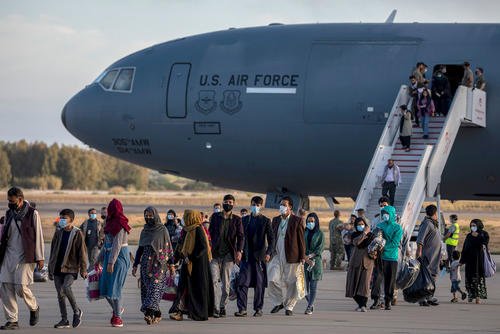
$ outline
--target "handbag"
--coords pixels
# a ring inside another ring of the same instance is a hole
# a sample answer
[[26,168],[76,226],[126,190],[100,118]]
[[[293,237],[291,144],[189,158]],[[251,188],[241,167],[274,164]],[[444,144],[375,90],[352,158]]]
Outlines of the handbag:
[[304,266],[301,262],[299,264],[296,271],[296,278],[297,296],[298,300],[299,300],[303,299],[306,295],[305,278]]
[[489,278],[494,276],[496,272],[496,264],[492,258],[490,253],[486,245],[483,245],[483,251],[484,267],[484,271],[485,277]]
[[176,274],[172,275],[168,274],[166,278],[164,292],[162,296],[162,299],[168,301],[173,301],[176,299],[177,289],[176,278]]
[[97,267],[89,273],[86,281],[87,285],[87,298],[90,302],[92,301],[101,299],[100,293],[99,282],[102,275],[102,269],[101,267]]

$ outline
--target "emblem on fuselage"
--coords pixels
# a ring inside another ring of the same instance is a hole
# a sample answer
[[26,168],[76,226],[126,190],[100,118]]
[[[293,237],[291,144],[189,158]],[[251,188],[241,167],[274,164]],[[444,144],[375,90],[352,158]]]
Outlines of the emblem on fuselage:
[[220,106],[221,110],[229,114],[234,114],[240,111],[242,107],[242,103],[240,100],[241,92],[238,90],[227,90],[223,92],[223,99],[220,103]]
[[215,94],[217,93],[213,90],[203,90],[199,91],[199,97],[195,104],[196,109],[200,112],[204,114],[208,114],[212,112],[216,109],[217,105],[217,103],[215,99]]

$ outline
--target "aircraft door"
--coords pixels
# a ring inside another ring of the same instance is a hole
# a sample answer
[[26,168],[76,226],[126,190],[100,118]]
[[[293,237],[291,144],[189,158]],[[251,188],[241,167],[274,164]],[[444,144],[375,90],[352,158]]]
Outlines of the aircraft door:
[[167,92],[167,101],[166,105],[167,111],[167,116],[170,118],[185,118],[187,114],[187,87],[188,87],[191,64],[187,63],[176,63],[172,65],[169,77]]

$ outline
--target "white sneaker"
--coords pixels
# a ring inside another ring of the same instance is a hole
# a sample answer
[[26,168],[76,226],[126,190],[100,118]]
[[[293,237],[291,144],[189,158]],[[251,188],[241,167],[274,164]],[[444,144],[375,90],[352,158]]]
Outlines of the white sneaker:
[[360,312],[367,312],[367,308],[366,307],[362,307],[360,310]]
[[361,312],[361,308],[358,307],[354,310],[357,312]]

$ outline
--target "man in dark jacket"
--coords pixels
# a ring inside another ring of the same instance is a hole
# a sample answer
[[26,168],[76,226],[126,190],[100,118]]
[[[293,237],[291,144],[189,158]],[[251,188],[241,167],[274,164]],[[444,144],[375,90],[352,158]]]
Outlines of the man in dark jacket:
[[242,223],[240,217],[231,212],[235,203],[235,197],[229,194],[224,196],[223,201],[223,212],[213,214],[211,218],[209,232],[212,243],[212,260],[210,264],[214,286],[214,318],[226,317],[226,305],[230,290],[230,274],[233,268],[234,262],[239,263],[242,258],[244,238],[244,233]]
[[272,221],[272,225],[275,242],[273,249],[272,259],[269,264],[268,269],[269,294],[274,305],[271,313],[276,313],[285,308],[287,316],[293,315],[293,309],[299,299],[297,287],[297,268],[305,263],[305,252],[304,227],[302,219],[292,213],[293,206],[293,202],[291,198],[287,196],[281,200],[280,207],[280,216],[274,217]]
[[262,311],[264,300],[265,287],[267,286],[266,271],[266,263],[269,262],[273,249],[274,237],[270,219],[260,213],[263,205],[263,199],[257,195],[251,199],[251,214],[242,219],[244,231],[244,245],[243,258],[241,263],[237,291],[237,304],[239,311],[234,314],[238,317],[243,317],[247,315],[247,294],[249,286],[254,288],[254,316],[258,317],[262,316]]

